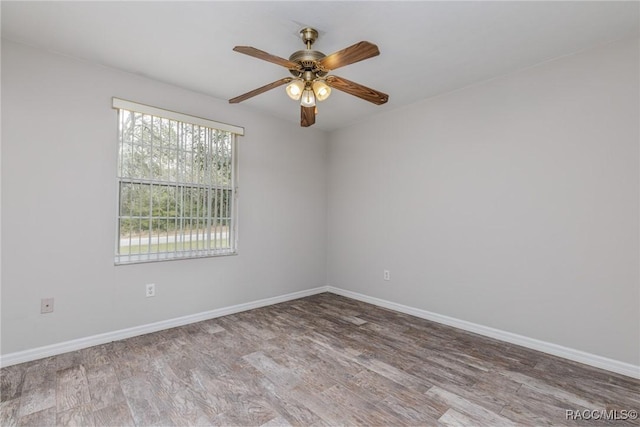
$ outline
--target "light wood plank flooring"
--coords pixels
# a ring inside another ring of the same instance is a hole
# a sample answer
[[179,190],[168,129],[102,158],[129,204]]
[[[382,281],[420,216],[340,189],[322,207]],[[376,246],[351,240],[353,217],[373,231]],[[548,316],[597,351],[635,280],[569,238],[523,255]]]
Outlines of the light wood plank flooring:
[[607,372],[353,300],[327,293],[1,369],[1,426],[23,425],[46,426],[58,425],[113,426],[183,425],[304,426],[327,425],[492,425],[638,425],[638,420],[602,421],[566,420],[566,410],[640,410],[640,381]]

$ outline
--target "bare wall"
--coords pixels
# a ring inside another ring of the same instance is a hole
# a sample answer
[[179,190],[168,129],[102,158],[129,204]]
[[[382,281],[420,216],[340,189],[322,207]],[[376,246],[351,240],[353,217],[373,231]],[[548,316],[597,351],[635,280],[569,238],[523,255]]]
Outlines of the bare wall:
[[[636,39],[617,42],[547,63],[371,118],[330,135],[328,187],[328,284],[349,290],[640,366],[639,193],[639,45]],[[382,281],[384,268],[391,270],[391,281]]]
[[[326,134],[315,129],[304,129],[226,102],[134,75],[3,41],[2,57],[2,355],[18,351],[196,313],[324,285],[326,266]],[[114,267],[113,258],[115,231],[117,118],[110,102],[114,96],[246,127],[246,136],[240,138],[239,255],[235,256]],[[40,315],[40,301],[44,297],[55,297],[55,313]],[[156,298],[144,298],[144,284],[156,282]]]

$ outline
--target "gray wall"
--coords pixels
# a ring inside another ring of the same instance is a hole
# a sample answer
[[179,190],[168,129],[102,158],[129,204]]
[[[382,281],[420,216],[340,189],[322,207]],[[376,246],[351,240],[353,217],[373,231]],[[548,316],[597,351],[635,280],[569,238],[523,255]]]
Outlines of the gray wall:
[[[141,77],[2,41],[2,350],[4,354],[186,315],[325,285],[326,213],[326,134],[313,129],[301,129],[273,118],[254,113],[249,109]],[[115,96],[246,127],[246,136],[239,138],[240,169],[239,256],[235,256],[115,267],[112,262],[115,234],[117,118],[110,97]],[[55,297],[55,313],[40,315],[40,299],[44,297]],[[146,299],[143,292],[145,283],[156,283],[156,297]]]
[[[639,194],[639,40],[627,40],[579,53],[381,115],[332,134],[329,147],[328,202],[328,284],[356,292],[626,362],[640,365]],[[391,270],[391,281],[383,282],[383,268]]]
[[[626,362],[640,365],[639,190],[639,40],[627,40],[570,56],[385,114],[328,135],[314,129],[302,129],[238,106],[140,77],[4,41],[2,49],[2,355],[18,351],[283,294],[327,284]],[[246,127],[246,136],[240,139],[240,252],[239,256],[114,267],[116,114],[109,106],[112,95]],[[40,297],[56,297],[55,313],[39,315]],[[157,297],[144,298],[144,283],[157,283]],[[391,269],[391,282],[382,281],[382,269]]]

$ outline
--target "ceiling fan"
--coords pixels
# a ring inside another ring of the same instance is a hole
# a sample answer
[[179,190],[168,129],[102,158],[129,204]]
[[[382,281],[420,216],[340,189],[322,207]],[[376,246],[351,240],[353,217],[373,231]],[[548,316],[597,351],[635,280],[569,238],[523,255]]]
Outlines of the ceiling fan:
[[332,88],[342,91],[378,105],[386,103],[390,97],[386,94],[340,77],[327,74],[332,70],[376,56],[380,53],[376,45],[366,41],[360,42],[327,56],[321,52],[310,49],[318,37],[318,32],[312,28],[305,28],[299,31],[307,49],[294,52],[288,60],[249,46],[235,46],[234,51],[264,60],[287,68],[294,77],[287,77],[276,81],[229,100],[229,103],[238,103],[267,91],[287,84],[286,91],[287,95],[294,100],[300,100],[301,106],[301,126],[306,127],[314,125],[317,112],[316,101],[322,101],[328,98]]

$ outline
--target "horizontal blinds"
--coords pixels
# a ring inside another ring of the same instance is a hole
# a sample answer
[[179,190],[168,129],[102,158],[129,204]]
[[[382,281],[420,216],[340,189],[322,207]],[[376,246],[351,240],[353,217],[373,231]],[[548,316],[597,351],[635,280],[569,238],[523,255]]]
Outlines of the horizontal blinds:
[[116,109],[122,109],[131,111],[169,119],[177,121],[216,129],[233,133],[240,136],[244,135],[244,128],[199,117],[185,114],[173,111],[134,102],[113,97],[113,103],[112,107]]

